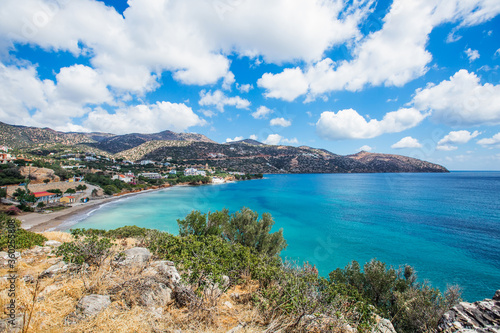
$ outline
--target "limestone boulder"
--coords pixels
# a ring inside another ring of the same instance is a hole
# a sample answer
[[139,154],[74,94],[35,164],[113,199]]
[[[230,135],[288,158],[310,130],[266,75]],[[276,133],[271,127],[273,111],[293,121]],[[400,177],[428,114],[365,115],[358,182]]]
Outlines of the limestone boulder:
[[485,299],[474,303],[462,302],[454,307],[443,315],[438,324],[438,332],[454,333],[455,332],[465,333],[470,332],[491,333],[489,332],[500,333],[500,290],[497,290],[492,299]]

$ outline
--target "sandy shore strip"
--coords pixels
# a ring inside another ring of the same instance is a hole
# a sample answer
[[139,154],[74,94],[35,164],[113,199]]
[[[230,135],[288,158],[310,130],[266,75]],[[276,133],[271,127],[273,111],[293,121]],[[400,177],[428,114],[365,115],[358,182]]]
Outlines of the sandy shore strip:
[[172,188],[167,186],[166,188],[152,189],[132,193],[128,193],[123,195],[94,200],[84,204],[76,204],[69,208],[59,211],[51,213],[30,213],[16,217],[22,222],[21,227],[28,230],[36,232],[42,232],[55,229],[70,218],[78,214],[83,214],[92,210],[104,204],[124,198],[142,194]]

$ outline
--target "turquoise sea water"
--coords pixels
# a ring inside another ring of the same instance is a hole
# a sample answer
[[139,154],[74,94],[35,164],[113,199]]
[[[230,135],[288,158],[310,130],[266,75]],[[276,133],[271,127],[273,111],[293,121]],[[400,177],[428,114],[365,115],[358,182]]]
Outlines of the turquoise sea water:
[[79,222],[71,227],[112,229],[125,225],[135,225],[177,233],[176,219],[184,217],[192,210],[211,211],[227,208],[233,211],[246,206],[261,213],[270,212],[276,221],[275,228],[284,228],[284,235],[289,245],[282,253],[283,257],[315,264],[324,276],[337,267],[343,267],[353,260],[364,263],[375,257],[392,265],[409,264],[415,267],[421,280],[429,280],[431,284],[443,290],[447,284],[459,284],[463,289],[464,300],[473,301],[491,297],[500,286],[500,172],[455,172],[448,174],[318,174],[296,175],[266,175],[265,179],[209,186],[191,187],[178,187],[121,199],[67,223]]

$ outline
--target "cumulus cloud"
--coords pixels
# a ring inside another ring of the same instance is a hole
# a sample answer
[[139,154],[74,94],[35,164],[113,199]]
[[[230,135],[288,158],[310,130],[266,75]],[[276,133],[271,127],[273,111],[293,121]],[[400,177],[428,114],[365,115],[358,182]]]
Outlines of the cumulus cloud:
[[296,138],[290,139],[285,138],[278,134],[271,134],[262,142],[269,145],[271,145],[286,144],[297,144],[298,142],[298,140]]
[[242,56],[261,57],[267,62],[278,63],[297,60],[312,61],[319,59],[327,49],[356,37],[359,33],[358,25],[372,10],[373,0],[360,0],[348,5],[339,1],[303,0],[292,1],[277,0],[270,3],[265,0],[248,1],[229,6],[229,12],[222,10],[213,2],[201,0],[184,1],[180,0],[130,0],[123,16],[100,1],[88,0],[73,1],[27,0],[3,0],[0,15],[0,44],[4,52],[15,43],[38,45],[47,50],[69,51],[76,55],[89,53],[93,67],[101,72],[106,83],[116,88],[142,93],[154,89],[158,78],[165,71],[170,71],[175,79],[186,84],[212,84],[227,76],[229,69],[229,61],[226,55],[234,52]]
[[256,111],[251,114],[253,118],[258,119],[263,119],[267,118],[268,115],[273,113],[274,111],[264,106],[260,106]]
[[491,125],[500,123],[500,85],[494,85],[487,83],[481,86],[480,79],[474,74],[462,69],[453,75],[449,80],[445,80],[437,85],[430,84],[424,89],[418,89],[412,102],[415,108],[422,110],[428,110],[432,111],[432,119],[437,122],[452,126],[460,126],[467,125],[471,126],[488,124]]
[[122,134],[138,132],[141,133],[153,133],[168,130],[181,132],[193,126],[202,126],[207,123],[193,112],[191,108],[182,103],[158,102],[156,104],[148,105],[139,105],[131,107],[120,108],[113,115],[99,108],[89,113],[83,125],[93,131],[111,132],[117,134]]
[[351,139],[362,139],[373,138],[386,133],[396,133],[414,127],[420,123],[427,115],[420,112],[413,108],[404,108],[396,111],[387,113],[382,120],[372,119],[368,121],[356,111],[352,109],[341,110],[337,112],[326,111],[322,113],[316,125],[318,135],[324,139],[330,140]]
[[58,93],[61,99],[70,100],[79,104],[95,104],[110,103],[114,100],[105,83],[95,70],[89,67],[81,65],[74,65],[74,66],[62,68],[56,76]]
[[373,150],[374,149],[370,146],[368,145],[364,145],[358,149],[360,150],[358,151],[365,151],[369,152]]
[[299,67],[291,69],[286,69],[281,73],[277,74],[265,73],[257,82],[258,86],[266,89],[268,91],[263,95],[268,98],[273,98],[282,99],[286,101],[292,101],[304,94],[308,91],[309,84],[307,78]]
[[475,61],[475,60],[480,58],[480,54],[479,54],[478,50],[473,50],[470,48],[469,48],[464,51],[466,54],[469,60],[469,62],[471,62]]
[[484,147],[490,147],[495,145],[498,147],[500,147],[500,132],[491,137],[492,138],[484,138],[480,140],[477,141],[477,144],[479,144],[483,146]]
[[247,93],[254,88],[252,84],[241,84],[236,83],[236,87],[240,92],[241,93]]
[[249,138],[253,140],[258,140],[258,139],[257,135],[253,134],[252,135],[251,134]]
[[88,105],[96,105],[104,103],[113,104],[113,99],[111,94],[96,72],[90,67],[79,65],[62,68],[56,76],[56,81],[39,79],[36,69],[32,66],[21,67],[13,66],[6,66],[0,62],[0,117],[3,121],[13,124],[19,124],[37,126],[47,126],[57,129],[64,129],[71,125],[71,119],[84,116],[91,110]]
[[396,149],[415,148],[421,148],[422,146],[418,141],[418,140],[410,136],[402,138],[400,141],[399,141],[391,146],[391,148]]
[[445,151],[451,151],[456,150],[459,148],[456,146],[444,144],[442,144],[437,146],[436,145],[436,150]]
[[234,142],[236,141],[240,141],[244,139],[244,137],[242,136],[237,136],[233,139],[229,138],[226,139],[226,143]]
[[307,64],[304,69],[298,68],[288,68],[277,74],[267,73],[262,76],[258,83],[260,87],[266,89],[265,96],[291,101],[304,94],[309,95],[306,101],[311,101],[318,95],[338,90],[359,91],[368,85],[375,86],[395,86],[399,87],[416,78],[423,76],[428,70],[428,65],[432,59],[431,53],[426,50],[430,33],[434,27],[446,22],[460,22],[460,26],[469,26],[478,24],[490,19],[500,13],[500,5],[493,1],[485,0],[476,2],[455,0],[438,2],[431,0],[395,0],[383,20],[384,24],[380,30],[371,33],[356,44],[352,52],[353,60],[334,61],[328,57],[313,64]]
[[470,141],[471,139],[476,137],[482,133],[475,131],[472,133],[468,131],[464,130],[460,130],[462,131],[452,131],[444,137],[438,143],[438,145],[442,145],[450,143],[451,144],[464,144]]
[[224,106],[233,106],[239,109],[245,109],[249,107],[251,103],[249,101],[238,96],[234,97],[227,97],[221,90],[217,90],[214,92],[202,90],[200,93],[199,105],[204,106],[215,106],[219,111],[224,112]]
[[230,91],[232,86],[235,82],[236,81],[235,78],[234,74],[232,72],[228,72],[224,78],[223,81],[222,85],[222,89]]
[[279,117],[281,118],[275,118],[270,121],[270,125],[272,126],[276,126],[287,127],[291,126],[292,122],[289,120],[283,119],[285,118]]

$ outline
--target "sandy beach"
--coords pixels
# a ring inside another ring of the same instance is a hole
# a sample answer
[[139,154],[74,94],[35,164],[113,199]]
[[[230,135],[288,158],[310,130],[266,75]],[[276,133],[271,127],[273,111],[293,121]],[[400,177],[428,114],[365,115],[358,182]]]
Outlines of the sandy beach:
[[103,204],[124,198],[124,197],[128,197],[165,189],[166,188],[161,188],[157,189],[151,189],[138,192],[123,194],[125,195],[116,196],[93,200],[84,204],[79,203],[61,211],[49,213],[30,213],[16,217],[22,222],[21,226],[25,229],[36,232],[41,232],[55,229],[74,215],[86,213],[94,209]]

